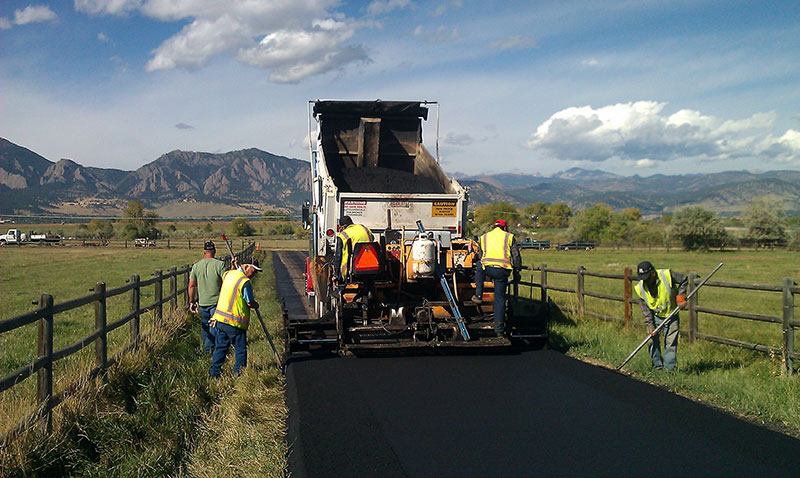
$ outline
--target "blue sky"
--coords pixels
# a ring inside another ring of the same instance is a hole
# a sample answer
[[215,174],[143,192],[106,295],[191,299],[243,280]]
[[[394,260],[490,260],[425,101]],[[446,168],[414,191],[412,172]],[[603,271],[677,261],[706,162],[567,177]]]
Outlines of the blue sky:
[[[54,2],[5,1],[0,4],[0,136],[53,160],[68,158],[87,166],[135,169],[174,149],[221,152],[254,147],[281,155],[307,159],[308,99],[432,100],[440,103],[440,158],[446,170],[467,174],[509,172],[546,175],[575,166],[627,175],[676,174],[733,170],[800,169],[800,1],[565,1],[380,0],[357,2],[327,0],[78,0]],[[424,127],[426,143],[433,150],[436,114]]]

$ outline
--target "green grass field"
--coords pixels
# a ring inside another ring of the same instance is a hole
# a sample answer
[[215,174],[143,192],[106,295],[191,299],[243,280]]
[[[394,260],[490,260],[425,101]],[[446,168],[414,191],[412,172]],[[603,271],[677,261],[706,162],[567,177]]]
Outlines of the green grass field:
[[[544,263],[553,268],[575,270],[581,265],[591,272],[622,274],[626,266],[634,270],[639,261],[650,260],[656,268],[668,268],[685,273],[696,272],[701,279],[721,262],[725,264],[711,280],[731,282],[752,283],[780,286],[785,276],[800,283],[800,263],[795,252],[787,251],[693,252],[654,250],[601,249],[590,251],[523,251],[523,262],[527,265],[539,266]],[[712,308],[747,312],[782,317],[782,298],[780,292],[755,291],[721,288],[707,286],[698,292],[698,305]],[[777,347],[782,343],[781,324],[764,323],[700,313],[698,319],[699,332]],[[623,281],[586,276],[585,289],[589,291],[624,296]],[[624,313],[624,303],[586,297],[586,309],[622,319]],[[576,288],[576,275],[548,273],[548,284],[572,289]],[[561,292],[551,292],[550,297],[563,303],[576,302],[575,295]],[[641,313],[637,305],[633,305],[633,318],[637,323],[641,323]],[[532,271],[523,271],[523,279],[530,280]],[[681,327],[685,330],[688,325],[684,312]],[[533,271],[534,282],[539,282],[540,276],[538,271]],[[800,305],[800,299],[796,299],[796,305]]]
[[[53,434],[45,436],[34,430],[0,451],[0,476],[79,476],[83,477],[172,476],[210,477],[234,473],[238,476],[285,476],[287,451],[284,440],[286,411],[283,395],[283,379],[261,327],[255,322],[248,332],[248,366],[240,377],[231,375],[232,353],[224,367],[222,379],[213,380],[208,377],[210,356],[202,353],[198,319],[181,310],[169,318],[138,351],[127,355],[110,369],[106,385],[96,380],[57,409]],[[276,299],[270,254],[261,253],[265,271],[254,279],[254,290],[261,305],[261,313],[279,349],[283,350],[281,309]]]

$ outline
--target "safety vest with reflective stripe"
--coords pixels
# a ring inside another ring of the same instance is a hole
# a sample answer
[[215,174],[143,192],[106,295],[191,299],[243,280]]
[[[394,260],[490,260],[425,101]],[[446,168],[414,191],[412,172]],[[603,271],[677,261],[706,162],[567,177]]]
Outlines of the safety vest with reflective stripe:
[[480,241],[481,250],[483,251],[483,256],[481,260],[483,267],[490,266],[500,267],[506,269],[512,269],[511,254],[511,246],[514,236],[499,227],[495,227],[494,229],[481,236]]
[[353,224],[338,233],[337,237],[341,238],[342,248],[340,270],[342,278],[347,277],[348,273],[349,256],[348,241],[350,241],[351,245],[349,249],[354,249],[356,244],[372,242],[374,241],[374,237],[371,231],[365,226],[358,224]]
[[643,280],[640,280],[635,288],[637,294],[640,298],[644,299],[649,307],[658,318],[665,318],[677,307],[677,303],[673,303],[671,299],[671,293],[672,283],[671,274],[669,269],[661,269],[657,271],[659,280],[657,285],[658,289],[658,293],[655,298],[651,295]]
[[223,281],[216,309],[212,319],[238,328],[245,329],[249,328],[250,318],[250,307],[245,303],[242,292],[243,288],[250,280],[240,269],[229,271],[223,275]]

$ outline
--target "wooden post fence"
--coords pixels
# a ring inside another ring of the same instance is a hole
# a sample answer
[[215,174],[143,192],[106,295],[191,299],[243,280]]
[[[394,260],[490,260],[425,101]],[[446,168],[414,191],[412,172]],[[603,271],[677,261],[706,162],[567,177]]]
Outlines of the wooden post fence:
[[140,275],[134,274],[129,281],[134,285],[131,291],[131,299],[130,310],[133,315],[130,324],[130,343],[135,344],[139,342],[140,328],[140,308],[141,292],[139,283],[140,281]]
[[[699,293],[695,293],[690,299],[687,305],[688,313],[688,331],[687,335],[689,344],[695,342],[698,330],[698,322],[697,309]],[[688,282],[687,293],[691,295],[697,286],[698,280],[698,276],[696,272],[690,272],[688,275]]]
[[792,291],[794,284],[793,279],[786,277],[783,281],[782,293],[783,303],[782,318],[783,340],[784,372],[787,375],[793,375],[793,361],[792,356],[794,353],[794,329],[792,325],[794,310],[794,297]]
[[547,267],[546,263],[541,263],[541,277],[540,281],[541,293],[541,301],[547,308],[548,300],[548,294],[547,292],[548,288],[547,279]]
[[105,374],[108,364],[107,318],[106,285],[104,282],[98,282],[93,290],[97,294],[99,294],[99,299],[95,303],[95,331],[99,332],[99,336],[95,343],[96,364],[103,376],[104,380],[106,379]]
[[49,433],[52,427],[51,399],[53,394],[53,323],[54,325],[53,309],[54,303],[53,296],[48,294],[43,294],[40,296],[39,307],[45,309],[44,316],[39,320],[38,341],[38,357],[45,357],[45,362],[41,369],[37,372],[37,402],[44,411],[44,419],[41,423],[41,428],[45,433]]
[[576,276],[577,280],[576,289],[576,294],[578,302],[578,310],[580,315],[585,315],[584,283],[584,276],[585,266],[579,265],[577,271]]
[[630,267],[626,267],[624,270],[624,281],[623,285],[624,293],[624,312],[623,319],[626,327],[630,325],[632,318],[632,290],[631,275],[632,271]]
[[163,283],[162,270],[159,269],[155,271],[156,282],[154,284],[154,300],[156,305],[155,308],[155,319],[157,324],[161,323],[163,316],[163,306],[162,302],[163,294]]
[[169,270],[170,277],[169,280],[169,294],[171,298],[170,301],[171,310],[177,309],[177,268],[173,266]]

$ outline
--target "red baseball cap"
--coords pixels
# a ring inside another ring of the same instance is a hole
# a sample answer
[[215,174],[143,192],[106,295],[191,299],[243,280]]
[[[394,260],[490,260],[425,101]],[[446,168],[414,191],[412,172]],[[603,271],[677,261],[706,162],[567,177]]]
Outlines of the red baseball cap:
[[494,222],[494,226],[507,227],[507,222],[503,219],[499,219]]

